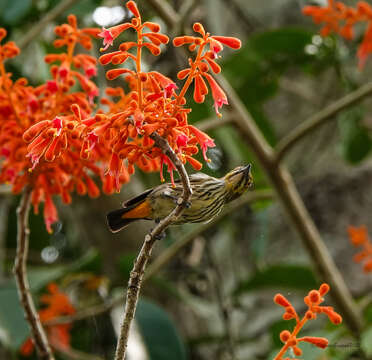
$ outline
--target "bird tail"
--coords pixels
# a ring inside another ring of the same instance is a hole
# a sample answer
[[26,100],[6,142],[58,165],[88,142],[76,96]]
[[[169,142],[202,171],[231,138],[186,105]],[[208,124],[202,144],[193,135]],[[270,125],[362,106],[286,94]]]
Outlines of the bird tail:
[[122,217],[128,212],[132,209],[128,208],[123,208],[116,210],[112,211],[107,214],[107,223],[110,231],[114,233],[118,232],[129,224],[139,219],[135,218],[128,218]]
[[146,195],[149,193],[147,192],[136,197],[125,203],[123,208],[116,210],[112,211],[107,214],[107,221],[110,231],[114,233],[119,231],[126,226],[132,222],[137,220],[144,219],[151,219],[151,210],[150,205],[148,201],[146,201]]

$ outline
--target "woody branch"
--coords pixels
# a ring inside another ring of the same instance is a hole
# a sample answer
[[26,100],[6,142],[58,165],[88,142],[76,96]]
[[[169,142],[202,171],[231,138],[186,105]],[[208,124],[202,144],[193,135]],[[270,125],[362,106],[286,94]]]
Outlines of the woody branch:
[[[290,221],[303,241],[322,280],[330,284],[332,289],[331,294],[348,327],[359,335],[362,324],[361,317],[356,307],[349,290],[344,281],[320,235],[319,231],[313,221],[305,206],[301,197],[298,192],[291,175],[284,165],[278,162],[275,150],[268,144],[257,127],[254,121],[229,83],[220,75],[219,81],[224,89],[228,98],[229,98],[231,107],[234,112],[233,123],[239,129],[250,145],[259,162],[267,174],[287,214]],[[362,94],[340,106],[336,106],[335,113],[339,110],[343,109],[361,99],[367,91],[361,91]],[[317,120],[316,127],[330,118],[333,112],[329,111],[321,120]],[[151,5],[153,0],[148,0]],[[301,131],[299,137],[304,133]]]
[[25,314],[26,319],[31,329],[31,335],[40,359],[47,360],[54,360],[54,358],[44,330],[41,323],[33,301],[27,276],[27,257],[29,246],[29,230],[28,223],[32,188],[28,186],[24,190],[19,207],[17,209],[17,248],[13,272],[14,272],[20,300]]
[[151,256],[152,250],[157,238],[163,233],[165,229],[179,217],[189,203],[192,193],[188,175],[182,163],[169,145],[167,141],[156,133],[152,133],[151,137],[155,142],[156,146],[162,149],[163,153],[168,156],[176,167],[180,177],[183,187],[183,191],[182,195],[177,201],[177,205],[173,211],[165,218],[157,224],[157,225],[150,233],[146,235],[141,249],[136,259],[132,270],[130,274],[126,296],[124,318],[121,325],[120,332],[115,355],[115,360],[121,360],[125,359],[126,350],[128,341],[131,324],[134,318],[143,279],[147,263]]

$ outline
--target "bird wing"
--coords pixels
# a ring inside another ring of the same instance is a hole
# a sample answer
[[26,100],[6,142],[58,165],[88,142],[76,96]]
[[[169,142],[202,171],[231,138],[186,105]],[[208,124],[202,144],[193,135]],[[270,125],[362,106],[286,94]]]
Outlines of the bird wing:
[[147,197],[153,190],[154,189],[149,189],[139,195],[126,201],[122,203],[122,207],[131,207],[144,201]]

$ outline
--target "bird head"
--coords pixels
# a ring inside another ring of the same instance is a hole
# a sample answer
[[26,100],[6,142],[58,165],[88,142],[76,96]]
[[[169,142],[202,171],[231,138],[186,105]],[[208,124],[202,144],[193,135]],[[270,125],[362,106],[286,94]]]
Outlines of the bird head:
[[226,185],[228,189],[229,196],[228,201],[234,200],[242,195],[253,183],[253,178],[251,172],[251,163],[246,166],[240,166],[227,173],[224,178]]

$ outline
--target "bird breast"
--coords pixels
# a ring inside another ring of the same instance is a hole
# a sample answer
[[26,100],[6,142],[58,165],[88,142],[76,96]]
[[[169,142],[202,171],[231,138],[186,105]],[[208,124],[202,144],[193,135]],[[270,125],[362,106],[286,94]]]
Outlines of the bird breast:
[[[190,203],[192,203],[190,207],[185,209],[175,224],[181,224],[187,222],[203,222],[208,221],[218,214],[225,202],[226,194],[226,187],[224,182],[217,179],[213,178],[214,182],[206,183],[195,181],[196,182],[191,181],[191,185],[193,192]],[[174,187],[164,184],[154,189],[154,190],[149,196],[152,212],[151,218],[156,219],[161,219],[167,216],[175,207],[178,199],[182,194],[183,189],[180,183]]]

